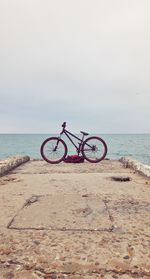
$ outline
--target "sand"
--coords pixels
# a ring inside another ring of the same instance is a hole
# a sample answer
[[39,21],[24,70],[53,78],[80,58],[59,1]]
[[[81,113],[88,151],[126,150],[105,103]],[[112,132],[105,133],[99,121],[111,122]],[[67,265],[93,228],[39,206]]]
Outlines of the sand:
[[[0,278],[48,278],[67,278],[72,279],[85,278],[89,279],[94,278],[106,278],[110,279],[115,278],[127,279],[132,278],[150,278],[150,204],[149,200],[150,194],[150,180],[147,178],[136,173],[132,170],[125,168],[119,161],[107,160],[97,164],[84,163],[82,164],[67,164],[63,163],[56,165],[50,165],[43,161],[35,161],[33,160],[15,169],[7,175],[0,178]],[[124,182],[112,180],[114,176],[130,177],[130,181]]]

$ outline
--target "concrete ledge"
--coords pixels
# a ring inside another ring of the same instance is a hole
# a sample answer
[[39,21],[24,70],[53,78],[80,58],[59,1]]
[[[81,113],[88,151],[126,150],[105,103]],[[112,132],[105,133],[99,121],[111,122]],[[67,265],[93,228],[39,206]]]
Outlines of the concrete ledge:
[[2,176],[6,174],[13,169],[26,162],[30,160],[30,157],[28,156],[18,156],[14,157],[8,158],[7,159],[0,161],[0,176]]
[[136,160],[130,157],[122,157],[119,161],[123,163],[123,165],[127,168],[131,168],[138,172],[139,173],[145,176],[150,177],[150,166],[142,164],[143,163],[139,162]]

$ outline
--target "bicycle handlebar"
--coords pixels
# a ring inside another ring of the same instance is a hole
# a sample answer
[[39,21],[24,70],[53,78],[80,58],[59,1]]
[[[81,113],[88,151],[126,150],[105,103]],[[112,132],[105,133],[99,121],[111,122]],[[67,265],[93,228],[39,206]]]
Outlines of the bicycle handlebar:
[[65,121],[62,125],[63,128],[60,134],[61,136],[64,132],[64,130],[66,126],[66,122]]
[[64,128],[66,127],[66,123],[65,121],[62,125],[63,129]]

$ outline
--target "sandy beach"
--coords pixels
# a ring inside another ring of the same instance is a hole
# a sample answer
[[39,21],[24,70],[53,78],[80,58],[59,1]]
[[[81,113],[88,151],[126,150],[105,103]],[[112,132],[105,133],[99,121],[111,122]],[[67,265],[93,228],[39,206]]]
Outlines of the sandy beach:
[[[9,279],[13,278],[24,279],[45,278],[49,279],[62,278],[77,279],[81,278],[90,279],[99,278],[108,279],[119,278],[123,279],[136,278],[142,278],[146,279],[150,278],[150,205],[149,199],[150,193],[150,180],[147,178],[136,173],[131,169],[123,167],[121,162],[113,160],[105,160],[100,163],[96,164],[85,163],[81,164],[69,164],[61,163],[57,165],[50,165],[43,161],[32,160],[15,169],[8,174],[0,178],[0,278],[5,278]],[[129,177],[129,181],[115,181],[118,176],[124,177]]]

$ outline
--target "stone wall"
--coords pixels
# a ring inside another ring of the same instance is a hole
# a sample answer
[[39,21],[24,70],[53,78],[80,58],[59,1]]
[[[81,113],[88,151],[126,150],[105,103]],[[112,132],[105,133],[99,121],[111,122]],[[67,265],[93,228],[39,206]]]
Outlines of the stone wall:
[[139,173],[148,177],[150,177],[150,166],[142,164],[143,163],[139,162],[136,160],[130,157],[122,157],[119,161],[123,163],[123,164],[126,168],[130,168],[134,169],[136,172],[140,172]]
[[14,157],[8,158],[4,160],[1,160],[0,163],[0,176],[7,174],[8,172],[22,164],[30,160],[30,157],[28,156],[18,156]]

